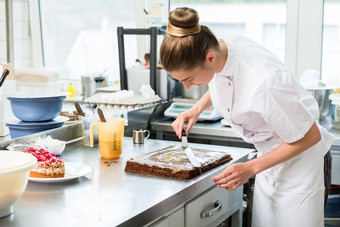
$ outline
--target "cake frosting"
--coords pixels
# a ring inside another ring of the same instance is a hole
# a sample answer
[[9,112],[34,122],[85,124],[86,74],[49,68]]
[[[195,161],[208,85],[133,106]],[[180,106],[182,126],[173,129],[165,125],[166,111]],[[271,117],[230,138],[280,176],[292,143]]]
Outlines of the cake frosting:
[[148,175],[162,176],[175,178],[180,179],[186,179],[194,177],[198,175],[202,172],[205,172],[209,170],[232,160],[231,156],[224,152],[205,149],[200,149],[191,147],[193,153],[203,166],[199,169],[194,167],[190,162],[181,147],[175,146],[170,146],[159,150],[155,151],[144,154],[131,159],[127,161],[125,169],[126,172],[137,173]]

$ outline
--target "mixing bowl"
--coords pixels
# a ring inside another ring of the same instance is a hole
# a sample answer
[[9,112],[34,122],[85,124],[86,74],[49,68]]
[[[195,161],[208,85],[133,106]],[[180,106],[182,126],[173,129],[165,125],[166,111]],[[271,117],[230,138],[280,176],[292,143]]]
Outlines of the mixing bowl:
[[326,117],[331,115],[331,102],[329,98],[330,94],[332,94],[334,89],[332,88],[325,88],[327,87],[323,88],[307,89],[309,90],[316,100],[318,104],[320,112],[319,120],[325,119]]
[[47,121],[51,120],[57,116],[58,116],[62,108],[63,102],[67,95],[65,93],[51,96],[41,96],[27,97],[23,96],[7,97],[10,101],[13,114],[19,119],[23,121],[35,121],[33,122],[42,121]]
[[33,155],[21,152],[7,151],[0,151],[0,218],[8,215],[13,212],[13,205],[20,197],[23,193],[27,185],[30,170],[37,166],[37,159]]

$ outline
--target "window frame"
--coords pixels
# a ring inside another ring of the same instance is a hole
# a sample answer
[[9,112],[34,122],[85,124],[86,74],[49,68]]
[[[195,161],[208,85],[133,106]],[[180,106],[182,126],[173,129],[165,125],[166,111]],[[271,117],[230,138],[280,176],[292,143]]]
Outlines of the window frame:
[[[322,58],[322,47],[323,25],[323,14],[324,4],[323,0],[287,0],[286,38],[285,57],[285,63],[291,70],[298,80],[303,72],[308,69],[313,69],[321,72]],[[30,23],[32,34],[32,57],[33,67],[40,67],[44,66],[43,53],[43,44],[41,26],[41,17],[39,0],[29,0]],[[136,0],[136,15],[137,27],[142,26],[141,21],[145,21],[145,15],[143,15],[141,7],[145,7],[145,1]],[[145,40],[138,40],[138,54],[144,53],[145,45]],[[170,6],[170,0],[165,0]]]

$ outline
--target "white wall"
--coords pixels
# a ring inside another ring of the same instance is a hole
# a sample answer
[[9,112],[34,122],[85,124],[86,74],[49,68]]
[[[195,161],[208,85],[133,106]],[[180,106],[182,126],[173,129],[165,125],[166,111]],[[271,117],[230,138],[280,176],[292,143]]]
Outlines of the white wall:
[[[29,27],[29,21],[28,0],[13,0],[13,25],[14,47],[14,64],[15,68],[32,67],[32,56],[31,39],[31,35]],[[6,15],[5,6],[5,0],[0,0],[0,63],[7,63],[7,59],[6,36],[6,23],[5,19]]]

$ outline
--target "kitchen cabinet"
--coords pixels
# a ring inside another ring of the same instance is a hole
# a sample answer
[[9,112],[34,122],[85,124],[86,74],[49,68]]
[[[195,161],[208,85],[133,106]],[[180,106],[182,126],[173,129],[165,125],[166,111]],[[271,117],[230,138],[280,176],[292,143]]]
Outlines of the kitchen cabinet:
[[175,227],[173,226],[179,227],[183,227],[185,226],[184,219],[185,221],[184,212],[184,207],[183,207],[178,210],[177,210],[173,213],[172,213],[168,216],[164,217],[157,221],[153,224],[149,225],[146,226],[148,227]]
[[222,222],[229,217],[232,216],[232,227],[242,226],[242,207],[243,187],[239,187],[234,191],[228,191],[223,188],[213,187],[213,188],[204,193],[186,204],[185,207],[185,227],[194,227],[217,226]]
[[219,188],[215,186],[198,196],[184,204],[181,208],[162,218],[154,223],[146,226],[151,227],[174,227],[172,226],[181,227],[196,227],[217,226],[228,218],[232,216],[232,226],[237,227],[242,226],[242,206],[243,188],[242,186],[234,191],[228,191],[222,188]]

